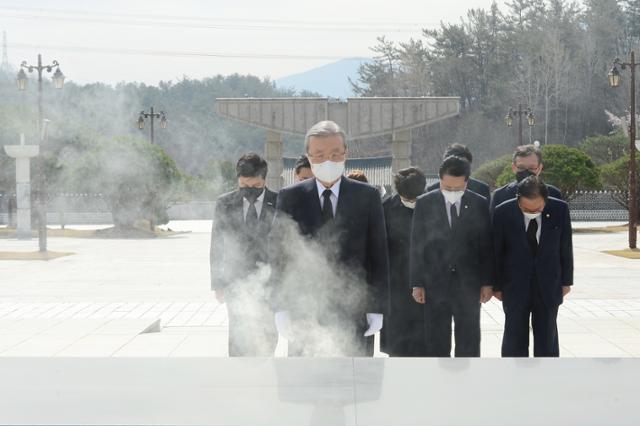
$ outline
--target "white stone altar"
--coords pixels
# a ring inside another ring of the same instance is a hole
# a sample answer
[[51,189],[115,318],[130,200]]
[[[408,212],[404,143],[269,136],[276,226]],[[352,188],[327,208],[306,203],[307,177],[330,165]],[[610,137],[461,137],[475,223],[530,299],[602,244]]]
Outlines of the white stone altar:
[[640,422],[639,399],[640,359],[399,359],[329,358],[309,359],[119,358],[68,358],[0,358],[0,424],[113,425],[323,425],[493,425],[636,425]]

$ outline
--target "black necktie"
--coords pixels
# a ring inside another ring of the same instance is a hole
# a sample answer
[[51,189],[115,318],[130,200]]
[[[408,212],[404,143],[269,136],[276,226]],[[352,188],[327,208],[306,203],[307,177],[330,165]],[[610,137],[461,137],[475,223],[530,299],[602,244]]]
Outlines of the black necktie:
[[538,243],[536,235],[538,228],[538,224],[536,219],[531,219],[528,225],[526,230],[528,243],[532,252],[533,256],[537,256]]
[[250,201],[249,201],[249,205],[246,216],[245,221],[247,228],[255,228],[257,225],[258,221],[258,217],[257,210],[255,204]]
[[454,229],[457,223],[458,219],[458,214],[457,209],[455,204],[451,204],[450,210],[451,220],[451,228]]
[[323,223],[326,223],[330,221],[334,218],[332,205],[330,196],[331,198],[332,191],[329,189],[327,189],[322,192],[323,200],[322,215]]

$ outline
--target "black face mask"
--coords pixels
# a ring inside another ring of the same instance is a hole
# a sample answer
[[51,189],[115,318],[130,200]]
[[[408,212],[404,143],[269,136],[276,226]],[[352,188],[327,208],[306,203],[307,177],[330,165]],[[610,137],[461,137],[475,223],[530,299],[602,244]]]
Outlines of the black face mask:
[[520,182],[530,176],[534,176],[536,174],[535,173],[529,170],[518,170],[516,173],[516,178],[517,182]]
[[240,189],[239,187],[240,194],[249,201],[249,202],[254,203],[264,190],[264,188],[245,187],[241,187]]

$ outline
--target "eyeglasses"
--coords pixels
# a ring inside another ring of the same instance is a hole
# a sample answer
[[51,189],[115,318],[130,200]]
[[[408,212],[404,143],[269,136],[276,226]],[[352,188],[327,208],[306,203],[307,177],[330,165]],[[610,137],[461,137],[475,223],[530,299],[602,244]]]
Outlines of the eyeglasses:
[[516,171],[517,170],[519,172],[530,171],[528,172],[536,173],[538,169],[538,167],[530,168],[525,168],[517,167]]
[[345,157],[346,152],[340,152],[342,153],[333,152],[335,153],[327,154],[319,154],[313,155],[309,154],[308,157],[312,162],[317,163],[322,163],[328,160],[335,162],[342,161]]

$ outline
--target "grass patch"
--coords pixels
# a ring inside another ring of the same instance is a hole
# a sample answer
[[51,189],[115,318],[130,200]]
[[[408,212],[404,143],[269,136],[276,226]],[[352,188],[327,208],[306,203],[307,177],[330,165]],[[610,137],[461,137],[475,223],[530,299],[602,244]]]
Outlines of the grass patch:
[[602,252],[604,253],[629,259],[640,259],[640,249],[635,249],[613,250],[608,250]]
[[75,254],[71,252],[55,252],[51,251],[43,252],[38,251],[32,252],[6,252],[0,251],[0,260],[9,260],[28,261],[32,260],[47,261]]

